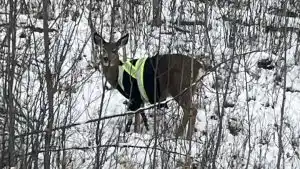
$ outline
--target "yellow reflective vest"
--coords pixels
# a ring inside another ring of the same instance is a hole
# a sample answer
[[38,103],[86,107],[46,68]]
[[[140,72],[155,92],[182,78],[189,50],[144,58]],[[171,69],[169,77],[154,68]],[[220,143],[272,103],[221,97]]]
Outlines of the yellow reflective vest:
[[149,102],[149,99],[146,92],[144,84],[144,69],[147,58],[139,58],[134,65],[132,64],[130,60],[122,63],[123,64],[119,66],[118,81],[118,83],[122,90],[125,91],[123,83],[123,79],[124,71],[129,74],[132,78],[136,79],[139,92],[140,92],[141,97],[144,101],[145,102]]

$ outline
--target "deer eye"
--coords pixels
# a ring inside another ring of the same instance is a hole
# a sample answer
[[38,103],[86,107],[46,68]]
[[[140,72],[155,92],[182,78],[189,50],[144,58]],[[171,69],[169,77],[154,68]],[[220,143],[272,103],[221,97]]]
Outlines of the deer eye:
[[106,55],[106,51],[105,50],[101,50],[100,53],[101,56],[105,56]]

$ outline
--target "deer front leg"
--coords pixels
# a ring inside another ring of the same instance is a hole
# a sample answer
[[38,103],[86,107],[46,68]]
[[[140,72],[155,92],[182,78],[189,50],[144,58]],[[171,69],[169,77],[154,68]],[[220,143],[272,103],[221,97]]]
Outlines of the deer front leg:
[[[128,132],[130,132],[130,129],[133,122],[133,118],[135,117],[135,119],[134,132],[138,132],[140,131],[139,128],[140,128],[139,125],[140,118],[139,117],[139,113],[137,112],[136,114],[128,115],[128,121],[125,127],[125,131]],[[137,101],[133,99],[130,100],[130,101],[126,103],[128,107],[128,110],[132,111],[136,111],[137,110],[141,107],[142,103],[143,102],[139,100]]]
[[135,116],[134,131],[135,133],[139,133],[141,131],[140,122],[140,118],[139,113],[137,113],[133,116]]
[[128,120],[125,127],[125,132],[130,132],[130,129],[133,122],[133,116],[135,115],[128,115]]
[[139,113],[141,114],[144,125],[147,131],[149,131],[148,119],[147,118],[144,112]]
[[135,117],[135,121],[136,121],[134,128],[134,132],[138,132],[139,130],[137,125],[138,125],[140,124],[136,122],[140,121],[139,118],[137,120],[137,117],[139,117],[139,114],[141,114],[143,122],[147,131],[149,131],[148,119],[147,118],[144,112],[140,112],[140,113],[138,113],[134,115],[128,115],[128,120],[126,124],[125,129],[126,132],[130,132],[130,129],[133,122],[133,118]]

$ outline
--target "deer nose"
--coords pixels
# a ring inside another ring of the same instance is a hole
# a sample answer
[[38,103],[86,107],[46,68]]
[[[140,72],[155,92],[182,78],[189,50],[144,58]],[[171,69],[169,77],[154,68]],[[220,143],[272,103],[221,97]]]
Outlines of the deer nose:
[[103,60],[104,62],[108,62],[108,60],[109,62],[108,57],[104,57]]

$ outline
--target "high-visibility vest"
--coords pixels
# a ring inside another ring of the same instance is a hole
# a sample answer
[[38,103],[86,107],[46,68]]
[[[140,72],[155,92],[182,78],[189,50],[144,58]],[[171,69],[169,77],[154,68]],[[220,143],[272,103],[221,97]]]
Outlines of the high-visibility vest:
[[140,94],[142,98],[145,102],[149,102],[149,101],[144,85],[144,68],[147,58],[141,58],[136,61],[135,65],[133,65],[130,61],[130,60],[125,62],[121,65],[119,67],[118,79],[118,83],[122,90],[124,91],[123,78],[124,71],[128,73],[131,77],[137,80],[137,83]]

